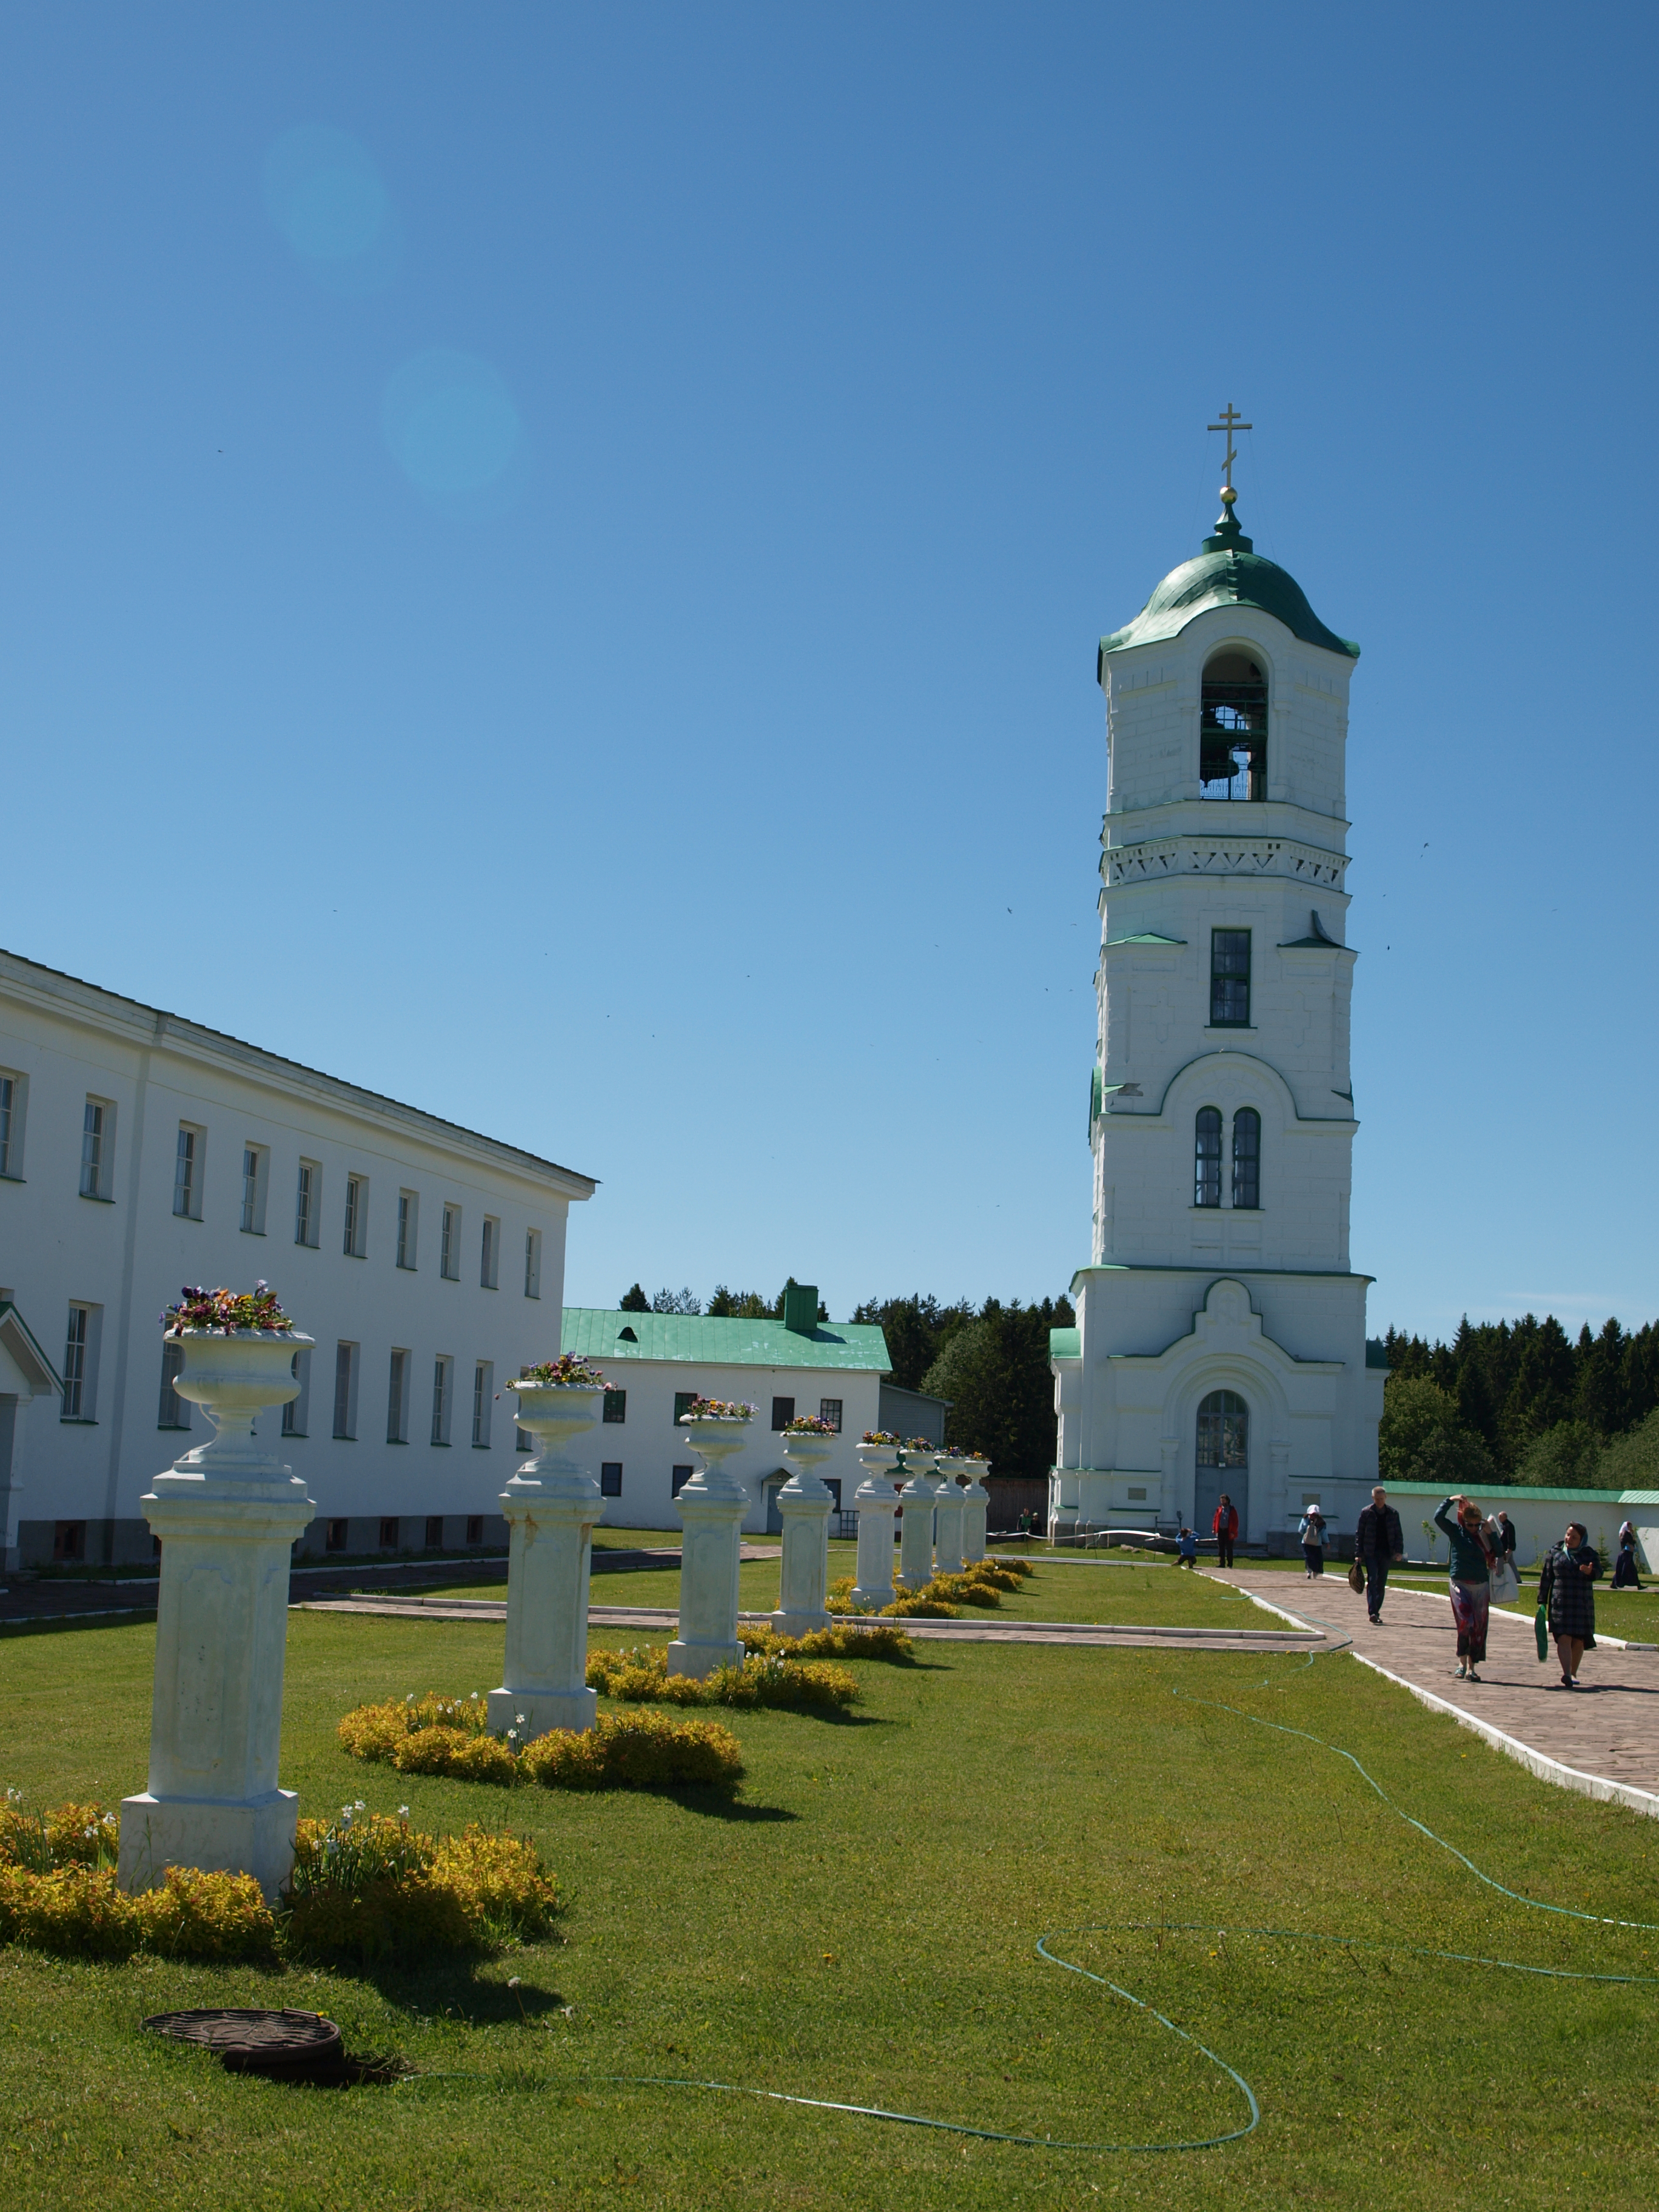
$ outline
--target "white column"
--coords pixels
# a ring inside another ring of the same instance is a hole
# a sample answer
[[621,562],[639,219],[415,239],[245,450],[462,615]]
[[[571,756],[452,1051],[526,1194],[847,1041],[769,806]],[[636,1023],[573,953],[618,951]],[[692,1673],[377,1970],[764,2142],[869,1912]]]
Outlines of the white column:
[[270,1898],[291,1871],[298,1795],[276,1786],[291,1549],[315,1511],[304,1484],[253,1437],[254,1415],[299,1395],[293,1356],[313,1344],[307,1335],[185,1330],[178,1394],[204,1407],[217,1433],[210,1442],[183,1455],[141,1500],[150,1527],[162,1540],[148,1790],[122,1801],[118,1880],[127,1891],[160,1886],[168,1865],[252,1874]]
[[555,1729],[584,1731],[592,1726],[598,1694],[585,1684],[592,1532],[605,1513],[599,1482],[563,1452],[566,1443],[596,1425],[602,1406],[603,1387],[514,1382],[518,1424],[530,1431],[541,1449],[508,1482],[500,1498],[511,1532],[503,1682],[487,1698],[489,1728],[500,1736],[516,1728],[520,1744]]
[[928,1450],[905,1450],[898,1470],[907,1477],[898,1495],[901,1506],[899,1580],[906,1590],[917,1591],[933,1578],[934,1508],[939,1489],[931,1474],[935,1455]]
[[939,1574],[960,1573],[964,1564],[963,1547],[966,1494],[957,1480],[959,1462],[946,1455],[935,1463],[939,1486],[935,1511],[935,1570]]
[[893,1561],[894,1521],[896,1496],[892,1473],[899,1455],[890,1446],[860,1445],[857,1455],[866,1474],[853,1499],[858,1517],[856,1582],[851,1598],[857,1607],[879,1609],[894,1601]]
[[963,1555],[964,1563],[971,1565],[986,1558],[989,1495],[980,1479],[988,1465],[981,1458],[969,1456],[963,1464],[968,1480],[963,1493]]
[[748,1490],[725,1469],[723,1462],[746,1443],[749,1428],[747,1420],[686,1415],[682,1420],[692,1449],[705,1463],[682,1487],[677,1503],[684,1528],[678,1638],[668,1647],[668,1671],[702,1679],[720,1666],[741,1664],[744,1650],[737,1638],[741,1525],[750,1504]]
[[776,1492],[776,1504],[783,1522],[780,1605],[771,1617],[773,1628],[781,1634],[800,1636],[828,1626],[829,1617],[824,1607],[828,1563],[828,1523],[834,1503],[833,1494],[817,1472],[817,1465],[834,1455],[835,1445],[832,1438],[809,1434],[791,1435],[785,1431],[782,1453],[792,1478]]

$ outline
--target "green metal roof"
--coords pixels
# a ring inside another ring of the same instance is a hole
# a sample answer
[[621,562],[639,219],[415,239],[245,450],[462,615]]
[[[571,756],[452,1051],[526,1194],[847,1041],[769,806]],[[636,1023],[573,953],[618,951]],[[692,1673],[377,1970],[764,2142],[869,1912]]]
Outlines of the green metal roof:
[[1157,932],[1143,932],[1105,940],[1103,949],[1127,945],[1158,945],[1172,947],[1184,945],[1187,941],[1170,937]]
[[[1547,1501],[1558,1500],[1567,1502],[1600,1497],[1611,1504],[1659,1503],[1659,1492],[1601,1490],[1592,1485],[1572,1487],[1517,1486],[1494,1481],[1484,1486],[1476,1486],[1468,1493],[1494,1511],[1510,1500]],[[1390,1494],[1443,1499],[1448,1494],[1442,1485],[1384,1480],[1383,1486]]]
[[1205,542],[1201,555],[1178,566],[1158,585],[1144,609],[1129,625],[1102,639],[1097,675],[1103,674],[1104,658],[1111,653],[1176,636],[1198,615],[1212,608],[1241,605],[1268,612],[1303,641],[1352,659],[1359,657],[1359,646],[1333,633],[1317,618],[1300,586],[1279,565],[1253,552],[1253,544],[1230,514]]
[[1051,1358],[1078,1358],[1081,1357],[1080,1328],[1052,1328],[1049,1333],[1049,1353]]
[[833,1369],[889,1373],[892,1366],[879,1325],[818,1323],[810,1334],[787,1328],[781,1322],[565,1307],[562,1319],[562,1351],[589,1357],[605,1367],[632,1360],[673,1361],[687,1364]]

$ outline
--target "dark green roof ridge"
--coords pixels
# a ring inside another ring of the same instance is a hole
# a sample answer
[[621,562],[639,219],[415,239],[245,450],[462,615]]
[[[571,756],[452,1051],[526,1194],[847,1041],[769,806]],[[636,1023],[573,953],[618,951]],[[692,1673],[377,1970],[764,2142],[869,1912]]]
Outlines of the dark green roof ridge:
[[1299,584],[1278,564],[1256,553],[1230,511],[1205,541],[1200,556],[1178,566],[1161,580],[1134,621],[1101,640],[1097,677],[1103,674],[1104,658],[1111,653],[1176,636],[1200,612],[1229,605],[1249,606],[1271,614],[1301,641],[1351,659],[1359,657],[1359,645],[1336,635],[1317,618]]

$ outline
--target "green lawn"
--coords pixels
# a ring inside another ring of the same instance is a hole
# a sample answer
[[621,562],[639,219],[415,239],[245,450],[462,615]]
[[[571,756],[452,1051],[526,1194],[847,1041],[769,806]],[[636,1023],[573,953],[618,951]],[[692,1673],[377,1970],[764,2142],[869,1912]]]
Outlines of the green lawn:
[[[1161,1562],[1147,1565],[1060,1567],[1036,1574],[1019,1593],[1004,1593],[1000,1607],[984,1616],[994,1620],[1069,1620],[1121,1624],[1272,1628],[1273,1618],[1202,1576]],[[674,1608],[678,1605],[679,1571],[675,1568],[612,1571],[592,1578],[591,1601],[597,1605]],[[740,1604],[745,1611],[769,1611],[779,1604],[780,1567],[771,1561],[744,1563],[739,1569]],[[852,1573],[854,1566],[854,1546],[835,1544],[830,1547],[830,1577]],[[475,1584],[452,1594],[501,1598],[502,1585]],[[963,1619],[975,1609],[963,1607]]]
[[[1646,2208],[1659,2192],[1654,2031],[1659,1988],[1533,1979],[1475,1966],[1244,1936],[1248,1927],[1297,1929],[1600,1972],[1653,1972],[1659,1940],[1524,1911],[1494,1893],[1389,1812],[1344,1759],[1193,1699],[1219,1700],[1348,1747],[1401,1802],[1508,1885],[1581,1910],[1659,1922],[1659,1830],[1634,1814],[1556,1791],[1346,1659],[975,1645],[928,1650],[914,1669],[859,1662],[866,1701],[852,1719],[733,1714],[750,1773],[739,1803],[496,1791],[354,1764],[337,1747],[333,1723],[352,1703],[414,1689],[486,1690],[500,1677],[501,1626],[295,1613],[291,1617],[283,1776],[313,1813],[357,1798],[441,1828],[476,1818],[534,1833],[568,1898],[562,1942],[488,1962],[368,1975],[78,1964],[0,1950],[0,2138],[9,2202],[50,2206],[484,2207],[634,2204],[738,2212],[774,2208],[1086,2208],[1103,2197],[1159,2212],[1286,2208]],[[108,1802],[143,1783],[154,1627],[126,1623],[6,1639],[7,1771],[36,1801],[95,1792]],[[406,2087],[323,2094],[240,2080],[134,2033],[144,2012],[210,2002],[315,2005],[340,2021],[351,2048],[401,2051],[428,2076]],[[1218,2133],[1243,2124],[1241,2095],[1194,2050],[1105,1990],[1037,1959],[1038,1936],[1100,1923],[1113,1932],[1055,1938],[1054,1948],[1146,1999],[1245,2075],[1262,2105],[1257,2133],[1223,2149],[1160,2157],[1026,2149],[732,2096],[607,2084],[606,2074],[696,2076],[897,2108],[1004,2130],[1140,2143]]]

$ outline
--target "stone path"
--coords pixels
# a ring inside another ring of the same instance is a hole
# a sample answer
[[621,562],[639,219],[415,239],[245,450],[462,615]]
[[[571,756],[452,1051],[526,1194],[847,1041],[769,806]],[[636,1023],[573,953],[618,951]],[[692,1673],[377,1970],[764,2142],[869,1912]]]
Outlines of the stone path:
[[1419,1700],[1453,1715],[1549,1779],[1659,1816],[1659,1653],[1602,1642],[1583,1659],[1579,1692],[1562,1692],[1553,1648],[1547,1662],[1538,1662],[1532,1618],[1493,1609],[1481,1681],[1472,1686],[1455,1680],[1455,1633],[1447,1595],[1390,1586],[1379,1626],[1370,1625],[1363,1597],[1351,1590],[1342,1572],[1329,1572],[1312,1583],[1285,1571],[1241,1568],[1212,1575],[1351,1640],[1354,1656],[1407,1687]]
[[[1194,1649],[1207,1650],[1300,1650],[1325,1648],[1328,1640],[1322,1630],[1297,1627],[1221,1629],[1084,1623],[910,1619],[896,1624],[921,1641],[1057,1644],[1132,1648]],[[505,1621],[505,1601],[484,1599],[447,1599],[435,1595],[427,1598],[361,1596],[306,1601],[301,1609],[390,1617]],[[642,1629],[661,1635],[678,1625],[673,1609],[615,1607],[594,1604],[589,1607],[589,1627]],[[744,1613],[738,1620],[757,1626],[769,1620],[768,1614]]]

